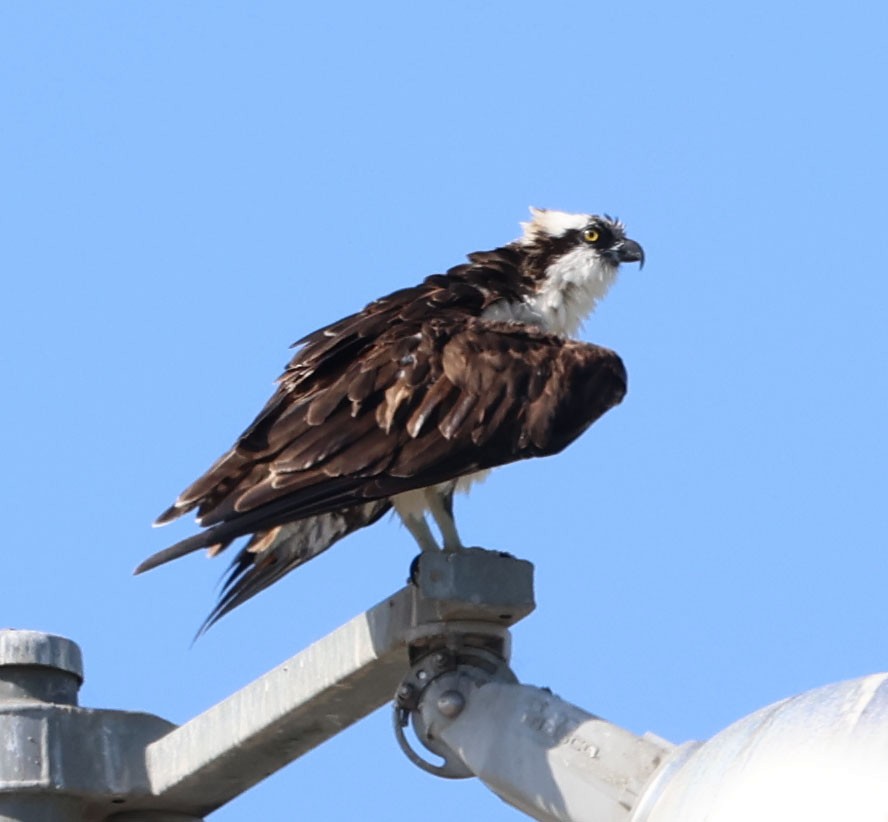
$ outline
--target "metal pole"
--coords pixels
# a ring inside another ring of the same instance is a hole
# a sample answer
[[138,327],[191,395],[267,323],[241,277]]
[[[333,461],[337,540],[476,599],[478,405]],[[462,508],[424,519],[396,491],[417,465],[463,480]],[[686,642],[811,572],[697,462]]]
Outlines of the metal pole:
[[0,732],[5,743],[0,749],[0,822],[77,821],[81,819],[81,801],[51,789],[55,768],[51,760],[47,710],[49,704],[76,706],[78,691],[83,678],[81,654],[77,645],[63,638],[27,631],[3,631],[0,635]]
[[[675,746],[650,734],[641,737],[597,717],[543,689],[520,684],[508,666],[508,644],[498,644],[496,626],[473,623],[447,622],[425,628],[424,635],[435,629],[436,645],[417,649],[411,669],[398,691],[395,734],[411,762],[432,773],[447,778],[477,777],[504,800],[540,822],[626,822],[655,774],[675,754]],[[445,762],[434,766],[408,747],[402,729],[409,717],[418,739]]]
[[459,673],[442,677],[430,686],[420,705],[424,727],[434,728],[436,741],[458,754],[459,760],[501,798],[533,818],[549,822],[625,822],[657,769],[671,756],[676,746],[651,735],[639,736],[591,714],[541,688],[509,682],[481,680]]

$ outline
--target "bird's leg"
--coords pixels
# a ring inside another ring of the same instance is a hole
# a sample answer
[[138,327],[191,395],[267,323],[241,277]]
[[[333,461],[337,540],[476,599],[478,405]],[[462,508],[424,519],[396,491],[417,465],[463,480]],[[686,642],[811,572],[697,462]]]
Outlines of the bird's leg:
[[430,487],[425,494],[428,507],[441,533],[443,541],[443,550],[448,551],[459,551],[464,548],[457,531],[453,514],[453,488],[443,494]]
[[433,552],[440,550],[438,545],[424,516],[409,514],[401,517],[403,523],[415,540],[423,553],[431,551]]
[[415,540],[423,553],[440,550],[438,544],[425,518],[426,500],[422,490],[413,490],[392,497],[392,505],[403,523]]

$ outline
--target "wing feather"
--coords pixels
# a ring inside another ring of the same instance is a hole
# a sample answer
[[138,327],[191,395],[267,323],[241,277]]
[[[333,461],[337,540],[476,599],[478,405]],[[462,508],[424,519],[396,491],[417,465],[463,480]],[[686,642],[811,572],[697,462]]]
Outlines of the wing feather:
[[[213,467],[215,486],[205,477],[191,488],[207,487],[204,496],[197,500],[202,525],[215,527],[182,544],[190,551],[307,516],[315,516],[349,504],[358,504],[455,478],[463,474],[529,457],[557,453],[624,396],[625,372],[617,354],[597,346],[565,340],[522,326],[471,319],[448,326],[430,323],[422,327],[411,365],[396,364],[388,385],[381,385],[353,419],[344,394],[338,410],[316,426],[303,426],[304,409],[279,416],[286,436],[269,427],[269,442],[288,441],[279,451],[228,455]],[[436,377],[422,386],[412,386],[409,371],[420,364]],[[398,352],[384,336],[377,341],[371,356],[381,357],[380,348]]]
[[464,391],[446,414],[442,418],[438,424],[438,429],[446,440],[450,440],[457,436],[469,416],[479,404],[480,396],[476,393]]
[[157,519],[162,524],[196,508],[204,530],[149,558],[137,570],[142,571],[203,547],[218,552],[242,535],[253,538],[237,555],[226,590],[210,622],[319,551],[305,547],[319,522],[333,542],[343,531],[345,519],[359,528],[382,515],[394,495],[523,458],[557,453],[625,395],[626,374],[617,354],[602,348],[553,336],[523,324],[482,320],[478,315],[513,286],[503,285],[506,271],[516,284],[520,277],[507,250],[474,256],[472,263],[372,303],[363,311],[305,337],[281,377],[274,395],[234,445]]
[[427,423],[440,406],[449,399],[454,390],[452,382],[442,374],[437,379],[427,386],[419,403],[406,423],[406,431],[411,438],[415,439],[422,435]]

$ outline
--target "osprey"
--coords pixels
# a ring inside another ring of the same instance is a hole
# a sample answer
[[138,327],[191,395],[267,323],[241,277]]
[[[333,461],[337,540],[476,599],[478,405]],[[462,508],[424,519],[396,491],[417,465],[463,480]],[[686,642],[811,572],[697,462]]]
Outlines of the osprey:
[[374,523],[393,507],[423,551],[440,549],[425,517],[429,513],[440,531],[444,551],[463,548],[453,518],[453,491],[464,490],[494,467],[522,459],[559,453],[626,394],[626,371],[616,352],[570,338],[612,285],[622,262],[645,262],[641,245],[627,237],[622,223],[609,217],[531,209],[531,220],[522,224],[523,236],[501,248],[469,254],[467,262],[368,304],[363,310],[303,337],[265,407],[232,447],[155,521],[159,526],[197,508],[197,522],[204,530],[150,557],[135,570],[139,573],[203,547],[214,557],[239,537],[250,536],[232,562],[221,597],[202,629],[351,532]]

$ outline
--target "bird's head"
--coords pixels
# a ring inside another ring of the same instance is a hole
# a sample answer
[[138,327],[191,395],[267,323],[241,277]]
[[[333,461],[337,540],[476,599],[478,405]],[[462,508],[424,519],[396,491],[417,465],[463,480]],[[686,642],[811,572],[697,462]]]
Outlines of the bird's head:
[[543,325],[553,332],[568,335],[573,334],[614,282],[621,262],[637,262],[643,267],[644,252],[640,244],[626,236],[625,227],[620,221],[605,215],[576,214],[552,210],[531,208],[531,220],[522,224],[523,236],[514,243],[525,252],[524,274],[531,292],[528,301],[543,319]]

